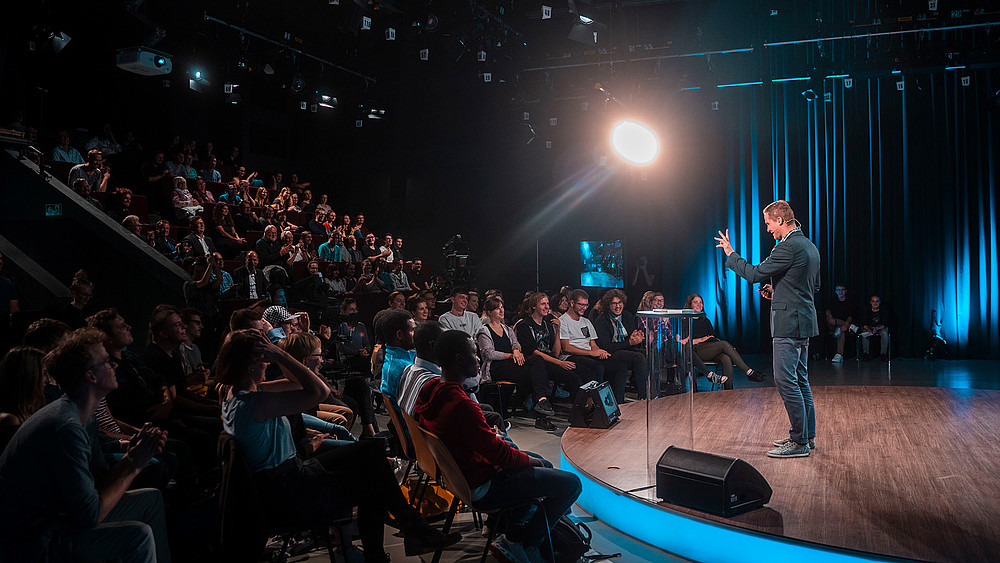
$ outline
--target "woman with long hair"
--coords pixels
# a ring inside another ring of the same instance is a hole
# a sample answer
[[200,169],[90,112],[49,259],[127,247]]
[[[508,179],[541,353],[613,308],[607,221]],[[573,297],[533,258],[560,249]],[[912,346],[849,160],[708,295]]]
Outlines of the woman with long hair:
[[228,204],[221,203],[214,206],[212,214],[213,231],[212,234],[216,246],[226,258],[231,258],[246,247],[246,239],[239,235],[236,230],[233,218]]
[[542,292],[531,292],[523,302],[519,309],[523,314],[522,318],[514,325],[514,331],[525,354],[531,357],[537,357],[542,360],[548,379],[561,385],[571,400],[575,397],[581,383],[581,379],[596,380],[598,373],[589,371],[571,361],[560,360],[559,357],[562,353],[559,335],[560,325],[559,318],[551,313],[548,296]]
[[[364,551],[364,561],[388,561],[384,551],[383,532],[387,513],[391,512],[403,532],[406,554],[412,556],[453,543],[461,538],[456,534],[446,536],[429,526],[409,505],[402,495],[379,441],[367,440],[340,447],[305,460],[297,456],[287,417],[313,408],[331,392],[328,386],[317,375],[255,330],[240,330],[230,334],[220,350],[218,361],[218,381],[231,387],[226,395],[222,410],[224,430],[235,438],[255,480],[266,510],[273,520],[286,523],[322,523],[358,507],[358,526]],[[281,367],[284,379],[265,383],[264,374],[270,362]]]
[[516,386],[517,402],[516,406],[524,405],[529,395],[533,397],[534,403],[532,410],[536,417],[535,427],[547,430],[556,430],[555,426],[548,417],[555,414],[547,397],[551,390],[551,384],[542,358],[533,354],[527,358],[523,354],[521,346],[513,330],[505,325],[503,301],[496,297],[490,297],[484,304],[485,315],[488,320],[476,334],[476,339],[482,360],[480,374],[482,381],[487,382],[495,380],[513,382]]
[[[718,362],[720,375],[730,378],[724,387],[730,390],[733,386],[732,381],[734,365],[744,372],[750,381],[759,381],[763,379],[762,375],[749,367],[731,344],[718,338],[712,324],[704,314],[693,319],[692,330],[692,348],[703,361]],[[684,309],[693,309],[699,312],[704,312],[704,302],[700,294],[692,294],[687,297],[684,305]],[[684,343],[688,342],[686,337],[680,340]]]
[[[19,346],[9,350],[0,363],[0,426],[17,426],[21,424],[46,404],[44,392],[44,380],[42,364],[44,353],[39,349],[27,346]],[[0,448],[6,444],[5,440]]]

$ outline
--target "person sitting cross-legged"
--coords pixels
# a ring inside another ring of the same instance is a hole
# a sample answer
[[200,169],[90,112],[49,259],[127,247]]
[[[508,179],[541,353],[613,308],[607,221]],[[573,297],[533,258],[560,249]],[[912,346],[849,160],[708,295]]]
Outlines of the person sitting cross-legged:
[[[545,561],[539,550],[551,527],[568,511],[582,490],[580,479],[571,473],[545,467],[542,460],[519,451],[503,439],[498,431],[488,425],[480,407],[464,390],[462,382],[478,374],[476,348],[471,338],[462,331],[449,330],[436,339],[435,350],[442,377],[425,382],[419,394],[415,408],[417,422],[424,428],[437,435],[448,449],[468,482],[477,509],[486,510],[509,506],[520,501],[526,502],[510,516],[511,525],[492,545],[493,550],[507,560],[520,563]],[[540,509],[535,510],[527,502],[540,498]]]

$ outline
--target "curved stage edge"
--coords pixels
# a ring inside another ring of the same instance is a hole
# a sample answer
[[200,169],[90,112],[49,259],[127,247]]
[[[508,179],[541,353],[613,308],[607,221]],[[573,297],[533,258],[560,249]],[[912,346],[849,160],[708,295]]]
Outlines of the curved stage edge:
[[[645,467],[645,433],[646,407],[641,401],[622,405],[622,422],[607,430],[569,428],[562,438],[561,468],[578,475],[584,486],[577,504],[613,528],[657,548],[699,562],[771,562],[797,559],[823,562],[1000,560],[1000,496],[995,487],[1000,481],[1000,458],[994,445],[968,462],[936,471],[926,469],[946,462],[956,450],[934,442],[967,442],[970,448],[995,443],[995,429],[1000,427],[1000,392],[932,388],[835,386],[814,388],[818,417],[817,452],[808,458],[776,460],[766,457],[761,436],[779,437],[788,430],[783,408],[774,388],[740,390],[698,394],[695,401],[695,450],[744,459],[760,471],[775,490],[769,505],[731,519],[657,502],[654,488],[630,494],[649,482]],[[685,395],[662,398],[649,405],[662,412],[649,418],[662,424],[673,417],[678,424],[650,439],[651,464],[669,443],[691,448]],[[871,424],[895,420],[888,442],[905,444],[903,450],[874,460],[857,458],[855,436],[871,432]],[[887,483],[899,483],[898,475],[907,476],[915,485],[885,494],[892,499],[874,499]],[[934,486],[959,480],[978,484],[971,496],[957,484]],[[820,489],[812,495],[790,494],[803,488]],[[845,464],[848,475],[862,482],[845,484]],[[719,424],[726,424],[729,433],[720,438]],[[937,436],[928,436],[931,427],[941,428]],[[830,533],[830,528],[848,528],[848,532]],[[905,457],[913,461],[909,466],[888,467],[905,463]],[[817,478],[817,471],[834,476]],[[934,490],[927,499],[926,486]],[[930,538],[936,528],[940,537]]]

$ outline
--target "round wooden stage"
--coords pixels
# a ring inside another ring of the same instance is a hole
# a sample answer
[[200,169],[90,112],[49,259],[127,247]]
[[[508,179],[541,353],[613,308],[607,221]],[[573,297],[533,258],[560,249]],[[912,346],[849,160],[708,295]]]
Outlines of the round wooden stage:
[[[623,404],[621,421],[608,430],[569,428],[562,438],[563,468],[577,472],[585,482],[580,505],[619,530],[661,548],[698,561],[774,561],[804,555],[813,560],[888,559],[897,558],[931,561],[1000,561],[1000,392],[919,387],[813,387],[817,416],[816,450],[807,458],[777,459],[766,457],[772,440],[787,437],[788,419],[775,388],[732,390],[697,394],[694,401],[692,446],[687,394],[662,398],[649,403],[650,435],[647,445],[645,402]],[[648,468],[670,444],[748,461],[765,477],[774,491],[767,506],[729,519],[656,501]]]

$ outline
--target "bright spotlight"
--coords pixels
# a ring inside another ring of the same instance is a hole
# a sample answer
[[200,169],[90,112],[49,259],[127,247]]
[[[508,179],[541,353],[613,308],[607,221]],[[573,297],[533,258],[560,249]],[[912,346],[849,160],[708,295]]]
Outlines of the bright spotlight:
[[644,125],[635,121],[626,120],[617,124],[613,129],[611,139],[614,150],[625,160],[636,165],[645,165],[651,163],[656,157],[658,153],[658,141],[653,131]]

